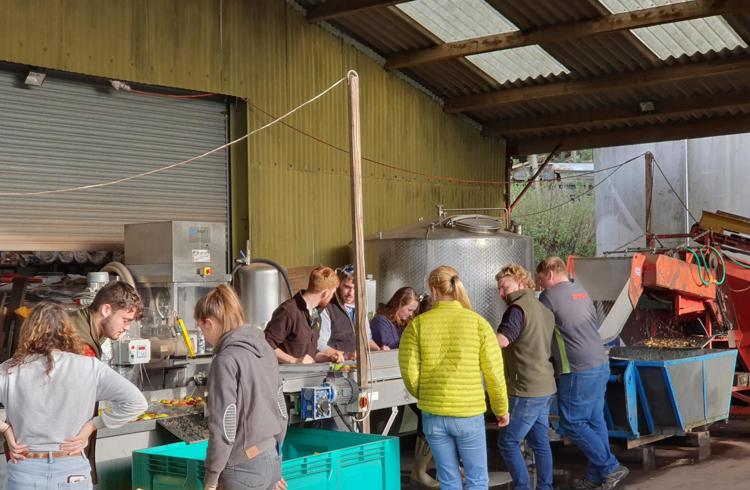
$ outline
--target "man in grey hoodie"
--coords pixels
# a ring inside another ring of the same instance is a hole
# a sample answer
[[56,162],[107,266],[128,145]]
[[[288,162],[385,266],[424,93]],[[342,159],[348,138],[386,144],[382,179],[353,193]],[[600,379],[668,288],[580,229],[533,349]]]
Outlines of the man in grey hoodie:
[[207,341],[214,346],[214,355],[208,381],[209,395],[208,399],[209,439],[205,470],[204,486],[207,490],[216,488],[220,480],[224,490],[231,490],[250,487],[272,489],[282,477],[280,451],[287,424],[287,413],[280,391],[281,384],[275,352],[266,341],[263,332],[245,324],[240,302],[232,289],[222,285],[210,292],[196,304],[195,317]]

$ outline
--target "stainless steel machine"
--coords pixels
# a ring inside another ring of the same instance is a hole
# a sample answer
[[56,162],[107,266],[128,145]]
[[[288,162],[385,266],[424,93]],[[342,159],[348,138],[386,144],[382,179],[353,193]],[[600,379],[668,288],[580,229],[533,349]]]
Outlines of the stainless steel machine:
[[[140,336],[150,341],[151,356],[139,381],[144,391],[179,388],[194,382],[198,383],[207,376],[210,357],[205,351],[201,335],[193,318],[194,306],[200,298],[219,284],[228,284],[226,244],[226,226],[222,223],[166,221],[125,225],[125,264],[135,279],[136,286],[144,301],[144,314],[141,323]],[[126,359],[115,359],[115,364],[128,364]],[[129,352],[129,349],[114,348],[114,352]],[[182,324],[187,333],[182,332]]]
[[233,270],[232,277],[233,285],[238,293],[243,306],[246,322],[251,325],[264,329],[276,308],[284,301],[294,294],[286,270],[279,264],[273,261],[265,259],[251,259],[246,256],[245,260]]
[[533,243],[532,238],[504,231],[505,225],[503,220],[488,216],[472,214],[441,216],[431,222],[422,222],[389,231],[380,232],[366,239],[365,246],[368,268],[378,283],[377,300],[385,303],[397,289],[403,286],[410,286],[419,291],[427,291],[427,278],[431,270],[441,265],[449,265],[458,270],[467,289],[472,306],[495,327],[500,323],[505,306],[498,295],[495,274],[504,266],[514,261],[532,271],[533,263]]

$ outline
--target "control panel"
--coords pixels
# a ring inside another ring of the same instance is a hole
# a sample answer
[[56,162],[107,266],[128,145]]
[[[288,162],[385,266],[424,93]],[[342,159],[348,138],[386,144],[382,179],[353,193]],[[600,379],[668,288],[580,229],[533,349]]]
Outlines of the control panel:
[[118,365],[130,365],[145,364],[149,362],[151,358],[151,343],[149,339],[126,339],[113,342],[113,364]]

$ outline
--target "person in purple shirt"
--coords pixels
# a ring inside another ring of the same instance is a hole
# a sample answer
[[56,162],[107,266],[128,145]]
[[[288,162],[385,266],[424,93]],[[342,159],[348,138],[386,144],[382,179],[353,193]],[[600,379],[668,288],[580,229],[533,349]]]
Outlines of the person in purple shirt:
[[378,314],[371,320],[370,325],[373,341],[380,347],[387,347],[391,349],[396,349],[399,347],[401,335],[404,329],[419,307],[419,299],[413,288],[409,287],[403,287],[398,289],[387,303],[379,305]]

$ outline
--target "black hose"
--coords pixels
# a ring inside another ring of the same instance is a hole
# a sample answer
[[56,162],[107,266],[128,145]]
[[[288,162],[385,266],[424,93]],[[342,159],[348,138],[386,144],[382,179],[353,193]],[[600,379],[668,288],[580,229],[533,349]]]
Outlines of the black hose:
[[284,279],[290,298],[294,296],[294,294],[288,274],[287,270],[282,265],[277,262],[270,259],[258,258],[254,258],[256,259],[251,259],[250,263],[263,263],[271,266],[275,268],[280,272]]

